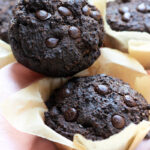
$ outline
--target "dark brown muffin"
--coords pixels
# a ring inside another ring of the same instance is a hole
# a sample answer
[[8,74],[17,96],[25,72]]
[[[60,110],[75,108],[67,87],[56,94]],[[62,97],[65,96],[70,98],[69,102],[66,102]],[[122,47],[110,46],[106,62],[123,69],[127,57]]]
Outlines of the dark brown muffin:
[[138,124],[141,120],[148,120],[148,110],[149,108],[147,103],[143,96],[136,92],[135,90],[131,89],[129,85],[118,79],[109,76],[103,75],[95,75],[97,76],[74,78],[67,83],[62,87],[54,92],[54,93],[50,98],[47,104],[49,111],[45,113],[45,123],[50,127],[60,134],[71,140],[73,139],[73,135],[77,133],[81,134],[85,137],[89,139],[96,140],[101,140],[106,138],[121,131],[125,127],[132,123]]
[[15,5],[17,2],[17,0],[0,0],[0,39],[5,40],[3,41],[8,42],[8,31],[10,19],[12,15],[12,10]]
[[113,30],[120,31],[135,31],[146,32],[150,33],[150,1],[148,0],[115,0],[117,1],[109,2],[107,5],[107,21]]
[[99,49],[102,45],[103,37],[104,33],[102,20],[100,12],[93,6],[89,5],[86,0],[67,0],[63,1],[59,0],[20,0],[20,1],[15,10],[10,27],[10,43],[14,54],[16,58],[19,62],[33,70],[49,76],[58,77],[72,76],[72,75],[89,67],[100,55]]

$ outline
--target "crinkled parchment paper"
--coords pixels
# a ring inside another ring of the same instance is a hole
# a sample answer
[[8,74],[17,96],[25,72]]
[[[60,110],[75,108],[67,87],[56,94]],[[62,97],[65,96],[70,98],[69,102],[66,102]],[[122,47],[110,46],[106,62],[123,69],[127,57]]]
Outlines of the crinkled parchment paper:
[[[150,122],[144,121],[137,125],[131,124],[121,132],[118,134],[116,134],[105,140],[99,141],[94,142],[86,139],[80,135],[75,135],[73,142],[69,140],[57,133],[53,130],[44,124],[44,113],[47,109],[44,102],[48,99],[53,90],[59,87],[67,81],[67,79],[59,78],[44,78],[40,80],[33,83],[27,87],[11,95],[0,103],[0,108],[3,114],[8,121],[17,129],[21,131],[47,139],[56,143],[57,147],[59,147],[63,150],[79,149],[80,150],[126,150],[134,150],[137,146],[143,139],[147,133],[150,129]],[[143,93],[146,98],[150,103],[150,95],[148,89],[150,89],[150,81],[149,77],[144,69],[142,65],[128,55],[113,49],[104,48],[101,49],[102,53],[101,57],[88,69],[76,75],[77,76],[88,76],[100,73],[104,73],[120,78],[129,83],[131,83],[134,88]],[[4,43],[3,43],[0,47],[3,47],[5,52],[9,51]],[[2,61],[1,56],[0,57],[0,61]],[[145,91],[143,87],[147,89]],[[3,88],[1,85],[0,83],[0,87]]]
[[150,67],[150,41],[134,40],[130,40],[128,43],[128,49],[129,55],[137,59],[145,68],[149,69]]
[[15,59],[12,53],[10,46],[6,43],[1,40],[0,41],[0,68],[1,68],[10,63],[15,62]]
[[114,0],[88,0],[97,7],[102,13],[104,21],[104,25],[106,34],[105,39],[105,46],[118,49],[119,50],[123,50],[121,51],[127,52],[128,50],[128,43],[130,40],[147,41],[149,41],[150,43],[150,34],[146,32],[129,31],[119,31],[121,32],[113,30],[112,30],[108,23],[107,24],[106,17],[106,3],[110,1],[116,1]]

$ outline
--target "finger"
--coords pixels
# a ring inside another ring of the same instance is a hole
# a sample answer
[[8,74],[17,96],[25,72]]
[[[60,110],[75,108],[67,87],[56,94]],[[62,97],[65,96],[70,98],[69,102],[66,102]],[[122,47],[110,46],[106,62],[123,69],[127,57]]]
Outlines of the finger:
[[21,89],[26,87],[31,84],[37,80],[38,80],[44,77],[44,76],[38,73],[34,72],[29,69],[18,63],[15,63],[8,65],[0,70],[0,85],[1,89],[0,94],[0,99],[4,99],[8,96],[9,96],[14,93]]

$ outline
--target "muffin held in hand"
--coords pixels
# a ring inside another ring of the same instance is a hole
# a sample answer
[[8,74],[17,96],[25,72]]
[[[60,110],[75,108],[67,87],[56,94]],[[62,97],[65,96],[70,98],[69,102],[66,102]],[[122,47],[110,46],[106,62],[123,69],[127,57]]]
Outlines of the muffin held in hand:
[[12,49],[15,56],[18,61],[22,64],[35,71],[49,76],[58,77],[72,76],[76,73],[81,71],[87,68],[94,63],[94,62],[100,55],[99,49],[102,45],[103,38],[104,34],[103,23],[102,19],[101,14],[95,7],[90,5],[86,0],[45,0],[21,0],[16,7],[10,26],[9,36]]
[[143,120],[148,120],[148,115],[149,115],[148,111],[149,107],[146,101],[143,96],[136,92],[135,90],[131,89],[129,85],[118,79],[109,76],[103,75],[95,75],[97,76],[74,78],[72,79],[61,88],[55,91],[53,95],[52,95],[47,103],[49,110],[48,112],[45,112],[45,122],[49,127],[53,129],[60,134],[71,140],[73,139],[74,134],[78,133],[89,139],[96,140],[101,140],[109,137],[110,136],[119,132],[131,123],[137,124]]
[[137,31],[150,33],[150,1],[148,0],[116,0],[112,2],[109,2],[107,5],[107,21],[113,30],[120,31]]
[[8,38],[8,34],[9,22],[12,15],[12,10],[17,2],[17,0],[0,0],[0,39],[1,39],[6,42],[9,42]]

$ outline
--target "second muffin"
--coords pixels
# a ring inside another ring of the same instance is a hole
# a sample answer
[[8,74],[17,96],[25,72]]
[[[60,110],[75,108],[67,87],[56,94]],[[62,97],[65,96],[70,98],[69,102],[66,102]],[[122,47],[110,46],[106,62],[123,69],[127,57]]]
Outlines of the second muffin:
[[55,91],[53,95],[52,95],[47,103],[49,110],[50,111],[45,113],[45,123],[54,130],[67,138],[72,140],[74,135],[78,133],[89,139],[96,140],[101,140],[109,137],[110,136],[119,132],[131,123],[137,124],[143,120],[148,120],[148,111],[149,107],[145,99],[139,93],[132,89],[131,89],[129,85],[118,79],[109,76],[103,75],[95,75],[97,76],[74,78],[67,83],[61,88]]

